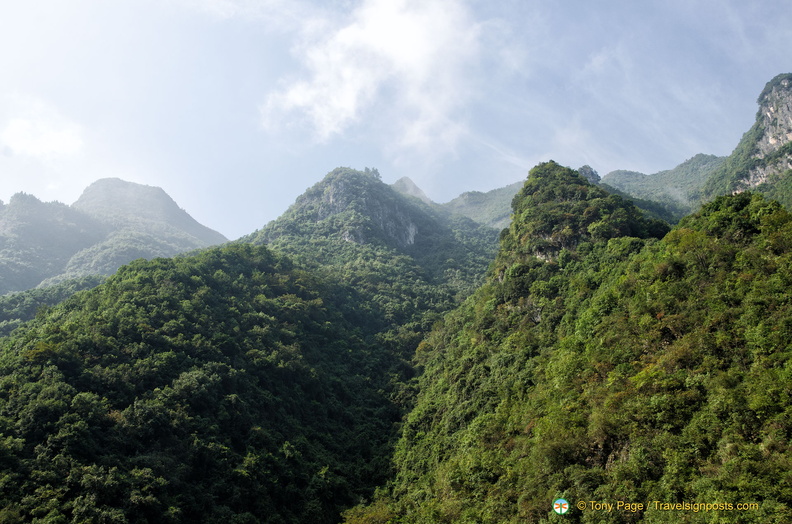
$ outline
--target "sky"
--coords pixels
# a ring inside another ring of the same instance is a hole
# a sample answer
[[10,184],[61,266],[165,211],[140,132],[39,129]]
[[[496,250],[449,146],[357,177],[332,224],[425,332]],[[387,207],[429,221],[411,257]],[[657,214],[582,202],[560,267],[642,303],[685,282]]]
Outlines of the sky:
[[533,166],[548,159],[575,168],[588,164],[602,175],[620,168],[651,174],[672,167],[699,153],[728,155],[755,120],[757,95],[776,74],[792,72],[792,4],[786,0],[648,0],[643,2],[572,0],[325,0],[33,0],[0,4],[0,200],[22,191],[44,200],[72,204],[92,181],[109,176],[160,187],[200,222],[234,239],[257,230],[283,213],[298,196],[336,167],[377,168],[388,184],[407,175],[434,200],[443,203],[468,190],[486,191],[523,180]]

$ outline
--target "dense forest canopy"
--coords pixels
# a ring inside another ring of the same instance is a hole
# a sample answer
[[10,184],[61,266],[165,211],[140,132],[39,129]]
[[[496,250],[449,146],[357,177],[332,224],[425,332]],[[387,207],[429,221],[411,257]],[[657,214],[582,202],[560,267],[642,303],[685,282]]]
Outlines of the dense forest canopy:
[[397,477],[373,504],[347,512],[347,522],[535,522],[552,520],[551,500],[561,497],[571,501],[686,502],[756,503],[753,514],[722,511],[699,515],[644,507],[640,512],[572,511],[563,518],[571,522],[678,522],[684,518],[704,522],[784,522],[792,518],[792,489],[788,484],[792,414],[789,408],[792,335],[792,305],[787,298],[792,275],[792,216],[777,203],[749,193],[720,197],[666,235],[636,215],[628,205],[604,196],[568,169],[551,163],[538,166],[514,201],[514,221],[502,240],[496,266],[487,283],[427,337],[415,357],[422,368],[417,403],[406,419],[395,456]]
[[0,367],[0,455],[3,465],[0,491],[3,522],[218,522],[260,522],[263,517],[280,522],[336,522],[338,511],[369,493],[388,471],[385,447],[397,415],[376,378],[383,359],[377,347],[364,343],[355,327],[343,317],[324,283],[261,246],[235,245],[190,257],[136,262],[125,267],[99,287],[78,294],[15,332],[3,345]]

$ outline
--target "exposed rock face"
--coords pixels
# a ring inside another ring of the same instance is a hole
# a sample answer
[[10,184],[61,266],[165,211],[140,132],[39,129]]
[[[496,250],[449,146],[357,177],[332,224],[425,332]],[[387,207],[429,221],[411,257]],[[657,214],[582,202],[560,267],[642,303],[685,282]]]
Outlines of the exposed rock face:
[[764,131],[764,135],[760,139],[758,145],[760,159],[776,151],[787,142],[792,142],[792,75],[783,75],[768,85],[769,89],[762,93],[759,99],[760,109],[757,116]]
[[792,169],[792,157],[788,147],[784,149],[785,145],[792,143],[792,73],[778,76],[768,83],[758,100],[760,108],[757,114],[757,125],[761,131],[752,157],[759,161],[749,170],[748,177],[743,180],[741,189],[750,189],[768,181],[772,176],[781,174],[788,170]]
[[385,192],[386,186],[369,175],[336,170],[326,179],[320,195],[310,192],[298,199],[298,203],[305,205],[312,199],[318,198],[314,220],[319,222],[346,212],[359,215],[368,219],[360,221],[354,220],[344,232],[341,237],[346,241],[364,244],[371,241],[370,236],[384,237],[402,249],[414,243],[418,229],[404,203]]

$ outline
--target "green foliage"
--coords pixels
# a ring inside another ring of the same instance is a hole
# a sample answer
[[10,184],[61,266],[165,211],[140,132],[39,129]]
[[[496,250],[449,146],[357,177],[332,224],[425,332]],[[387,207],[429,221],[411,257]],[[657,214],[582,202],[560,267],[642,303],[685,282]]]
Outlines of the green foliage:
[[511,202],[515,194],[522,186],[524,182],[518,182],[508,186],[492,190],[485,193],[476,191],[466,192],[441,206],[454,214],[465,216],[481,224],[500,230],[508,226],[511,220]]
[[789,388],[792,366],[792,303],[787,299],[792,277],[792,217],[779,204],[748,193],[718,198],[659,240],[629,205],[602,194],[568,170],[551,163],[536,167],[514,203],[516,220],[503,236],[495,270],[485,285],[440,324],[419,347],[416,363],[423,369],[416,404],[405,420],[395,456],[397,477],[373,504],[345,514],[348,522],[383,522],[377,514],[396,522],[552,522],[551,501],[560,496],[570,500],[757,503],[754,511],[664,512],[652,508],[635,513],[572,510],[565,518],[575,522],[785,522],[792,518],[792,486],[789,481],[792,429]]
[[361,339],[356,328],[340,313],[332,288],[265,248],[242,244],[181,258],[132,262],[97,288],[76,295],[29,322],[4,341],[0,358],[0,504],[8,521],[49,522],[337,522],[339,511],[371,493],[371,487],[382,482],[389,470],[384,458],[397,412],[381,391],[385,384],[374,371],[387,367],[383,349]]
[[648,176],[638,172],[618,170],[608,173],[603,179],[603,184],[613,188],[633,198],[642,200],[641,204],[637,203],[642,209],[648,209],[658,217],[675,224],[680,218],[697,209],[702,188],[715,171],[721,168],[727,158],[710,155],[698,154],[672,169],[659,172]]
[[712,173],[697,195],[701,201],[711,200],[719,195],[728,194],[738,189],[739,183],[748,177],[750,170],[758,166],[761,162],[756,156],[758,143],[763,133],[763,128],[758,120],[748,132],[744,134],[736,148],[728,158],[716,169]]
[[174,255],[226,241],[223,236],[199,224],[173,202],[161,189],[124,182],[117,179],[107,179],[91,185],[73,207],[56,202],[44,203],[32,196],[21,193],[14,195],[8,205],[0,206],[0,294],[56,284],[63,281],[88,275],[111,274],[121,265],[137,258],[153,258]]
[[40,289],[33,289],[3,296],[0,296],[0,337],[7,336],[16,328],[23,323],[34,318],[39,311],[57,304],[79,291],[97,286],[107,278],[99,275],[94,275],[66,281],[60,284]]
[[[347,312],[368,334],[383,338],[412,338],[425,331],[438,316],[455,306],[479,286],[495,251],[497,233],[462,217],[449,215],[419,201],[399,193],[371,174],[339,167],[297,199],[285,214],[262,229],[240,241],[267,245],[274,250],[285,253],[301,266],[316,272],[337,285],[335,294],[346,297]],[[417,340],[403,348],[403,356],[409,358]]]

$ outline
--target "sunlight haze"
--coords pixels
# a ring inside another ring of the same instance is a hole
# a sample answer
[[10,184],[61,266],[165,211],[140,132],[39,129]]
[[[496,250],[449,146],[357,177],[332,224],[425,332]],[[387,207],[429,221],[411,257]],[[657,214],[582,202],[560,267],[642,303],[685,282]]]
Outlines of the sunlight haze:
[[455,0],[375,0],[322,2],[266,0],[45,1],[4,3],[0,10],[0,146],[1,200],[23,190],[45,201],[74,202],[89,183],[107,176],[160,187],[201,223],[233,239],[252,232],[282,214],[294,199],[335,167],[376,167],[389,184],[407,175],[436,202],[445,202],[465,191],[495,189],[523,179],[535,164],[552,159],[573,169],[588,163],[602,175],[619,168],[651,173],[673,167],[698,153],[728,155],[754,120],[757,95],[768,80],[790,70],[792,4],[780,1],[754,3],[733,1],[661,2],[491,2]]

